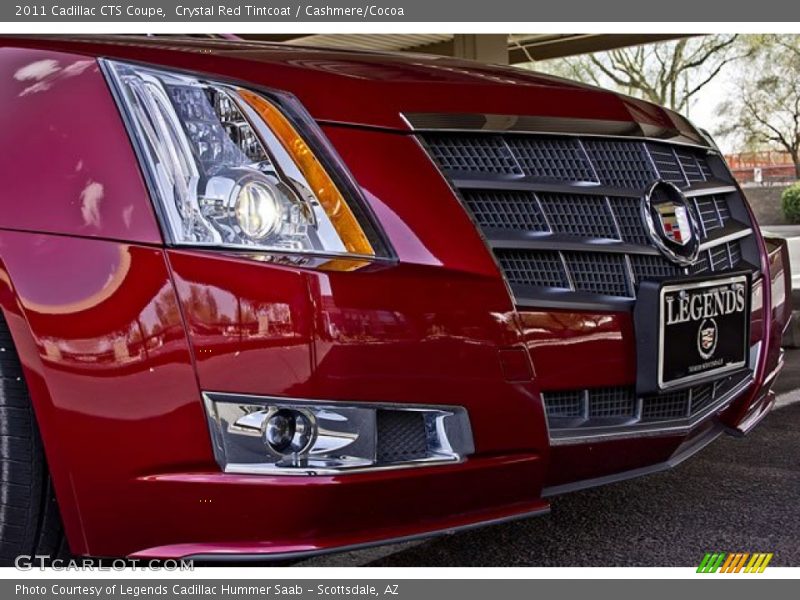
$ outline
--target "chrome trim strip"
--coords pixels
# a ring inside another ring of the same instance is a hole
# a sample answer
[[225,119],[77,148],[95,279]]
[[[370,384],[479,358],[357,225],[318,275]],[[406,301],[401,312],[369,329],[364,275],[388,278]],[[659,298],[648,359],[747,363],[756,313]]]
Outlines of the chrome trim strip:
[[453,186],[460,190],[507,190],[580,195],[623,197],[635,199],[640,199],[642,194],[639,190],[628,188],[617,188],[605,185],[592,181],[581,182],[571,181],[543,181],[542,179],[524,176],[509,176],[502,178],[485,178],[483,174],[475,175],[469,173],[445,171],[441,171],[452,181]]
[[489,228],[482,228],[490,247],[494,249],[524,249],[539,250],[612,253],[662,256],[655,247],[628,243],[618,240],[603,238],[586,238],[561,234],[537,233],[498,230]]
[[767,375],[764,379],[763,385],[766,386],[771,384],[777,377],[785,366],[785,356],[786,352],[784,348],[780,348],[779,356],[776,367]]
[[[456,188],[466,190],[513,190],[537,192],[564,193],[579,195],[634,198],[639,200],[642,196],[642,191],[630,188],[618,188],[601,184],[593,181],[579,182],[573,181],[553,182],[525,176],[508,176],[504,178],[488,178],[466,172],[450,171],[443,171],[448,177]],[[722,195],[734,193],[738,190],[732,186],[714,184],[705,188],[697,185],[684,189],[679,190],[687,197],[692,199],[715,195]]]
[[700,252],[723,244],[741,239],[749,236],[753,233],[752,229],[742,229],[723,235],[719,237],[711,237],[700,244]]
[[[677,164],[687,186],[691,186],[691,181],[687,175],[684,167],[676,151],[674,146],[670,146],[670,150],[676,163]],[[701,171],[701,175],[703,175],[703,180],[706,181],[705,177]],[[656,167],[656,172],[660,172],[659,171]],[[648,154],[651,154],[648,148]]]
[[533,134],[637,139],[670,143],[701,148],[714,152],[699,132],[659,126],[633,121],[624,121],[597,119],[545,116],[466,113],[401,113],[401,117],[413,132],[473,132]]
[[715,402],[711,404],[688,420],[655,422],[650,425],[644,425],[640,422],[625,426],[602,428],[577,428],[560,430],[567,432],[582,432],[563,435],[559,435],[559,430],[550,428],[550,446],[564,446],[638,437],[661,437],[671,435],[683,435],[687,433],[711,415],[720,412],[728,407],[738,395],[748,388],[754,381],[753,375],[748,375],[726,392]]
[[760,395],[754,404],[756,409],[746,416],[736,427],[730,428],[725,428],[728,434],[739,437],[747,435],[751,431],[770,413],[774,406],[776,398],[775,394],[771,389],[772,384],[784,367],[785,361],[785,351],[781,347],[777,365],[764,379]]
[[[591,238],[562,234],[535,231],[509,230],[487,227],[480,229],[492,249],[562,250],[569,251],[631,254],[661,256],[663,255],[656,246],[635,244],[611,238]],[[699,244],[699,252],[752,235],[752,230],[742,225],[740,229],[730,225],[723,229],[713,230],[712,234]],[[724,232],[733,229],[729,234]]]
[[732,193],[735,193],[739,190],[734,186],[720,186],[716,185],[711,187],[699,187],[695,185],[683,191],[684,195],[690,198],[694,198],[712,195],[720,195]]
[[548,288],[515,284],[509,284],[515,304],[518,309],[539,309],[548,308],[583,311],[595,310],[600,311],[625,312],[633,308],[635,301],[633,297],[613,296],[575,291],[564,288]]
[[194,554],[180,557],[184,560],[190,560],[212,562],[247,562],[297,560],[335,553],[352,551],[392,544],[396,544],[420,540],[469,531],[474,529],[497,525],[549,514],[550,510],[549,505],[541,508],[503,517],[481,520],[464,525],[434,530],[417,534],[384,539],[375,541],[321,549],[292,552],[253,554],[239,554],[227,552]]
[[775,393],[770,390],[759,397],[758,402],[767,404],[759,407],[759,409],[747,416],[736,428],[730,429],[726,429],[727,433],[735,437],[741,437],[750,433],[773,409],[776,399]]

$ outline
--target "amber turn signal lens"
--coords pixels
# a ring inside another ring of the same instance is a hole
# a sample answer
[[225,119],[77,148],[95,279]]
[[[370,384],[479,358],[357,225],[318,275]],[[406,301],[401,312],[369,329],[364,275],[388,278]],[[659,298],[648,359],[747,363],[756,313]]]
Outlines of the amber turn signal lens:
[[342,194],[306,143],[287,119],[275,106],[263,97],[248,90],[239,89],[238,94],[252,109],[256,111],[280,141],[312,188],[314,193],[336,229],[346,248],[351,253],[363,255],[375,255],[375,251]]

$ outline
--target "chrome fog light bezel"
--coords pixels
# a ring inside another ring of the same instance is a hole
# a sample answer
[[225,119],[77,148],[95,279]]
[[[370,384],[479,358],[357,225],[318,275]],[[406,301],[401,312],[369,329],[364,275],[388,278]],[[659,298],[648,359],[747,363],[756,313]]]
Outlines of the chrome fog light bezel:
[[[475,451],[467,410],[462,407],[454,406],[326,401],[208,392],[203,392],[203,398],[215,459],[225,473],[275,475],[328,475],[373,470],[406,468],[459,462]],[[420,415],[420,428],[416,433],[424,437],[425,455],[416,455],[407,460],[386,461],[378,457],[382,442],[378,433],[378,417],[386,411]],[[265,437],[266,422],[281,410],[293,411],[306,415],[314,429],[309,444],[299,452],[281,453],[269,445]]]

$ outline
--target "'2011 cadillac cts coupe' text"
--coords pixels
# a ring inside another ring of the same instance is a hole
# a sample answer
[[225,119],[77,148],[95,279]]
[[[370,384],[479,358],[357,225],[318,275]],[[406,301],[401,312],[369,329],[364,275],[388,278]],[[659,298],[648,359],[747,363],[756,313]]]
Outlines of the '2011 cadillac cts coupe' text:
[[122,37],[33,39],[0,39],[0,171],[3,187],[0,217],[0,421],[2,425],[0,543],[4,562],[24,554],[192,558],[290,557],[415,537],[545,513],[558,494],[673,467],[722,434],[748,432],[772,407],[771,385],[782,364],[780,341],[788,316],[786,250],[763,239],[741,192],[710,137],[674,112],[629,97],[525,71],[440,58],[324,50],[249,42]]

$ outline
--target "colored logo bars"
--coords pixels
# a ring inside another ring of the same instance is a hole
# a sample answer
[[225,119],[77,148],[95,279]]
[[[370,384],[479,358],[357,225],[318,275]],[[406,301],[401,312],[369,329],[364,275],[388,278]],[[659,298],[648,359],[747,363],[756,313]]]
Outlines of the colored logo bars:
[[773,556],[773,553],[716,553],[706,553],[697,569],[697,573],[737,573],[741,572],[746,573],[763,573],[767,567]]

